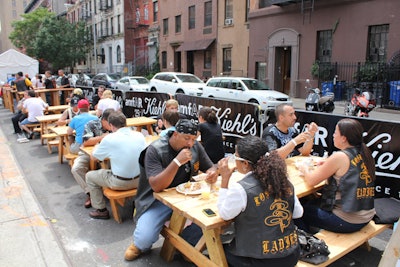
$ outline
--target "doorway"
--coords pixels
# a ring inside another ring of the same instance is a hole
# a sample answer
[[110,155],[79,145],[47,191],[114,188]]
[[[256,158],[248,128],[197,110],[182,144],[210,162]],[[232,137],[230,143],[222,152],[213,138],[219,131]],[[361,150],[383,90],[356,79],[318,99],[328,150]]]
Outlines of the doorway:
[[286,46],[284,47],[275,47],[275,71],[274,75],[275,79],[274,83],[275,87],[274,89],[278,91],[282,92],[288,95],[290,95],[291,73],[291,48],[290,46]]
[[192,51],[187,51],[187,72],[190,73],[194,74],[194,52]]
[[176,72],[180,72],[182,71],[181,64],[181,52],[179,51],[177,52],[175,52],[174,57],[174,71]]

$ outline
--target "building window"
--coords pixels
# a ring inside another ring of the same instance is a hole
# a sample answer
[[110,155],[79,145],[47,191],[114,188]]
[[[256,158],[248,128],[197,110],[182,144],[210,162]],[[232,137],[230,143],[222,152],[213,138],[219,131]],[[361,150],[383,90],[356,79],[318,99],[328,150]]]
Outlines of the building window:
[[168,18],[164,19],[163,20],[163,35],[168,35],[168,30],[169,32],[168,25]]
[[117,20],[118,26],[117,31],[118,29],[118,33],[121,33],[121,22],[120,15],[118,15]]
[[189,22],[188,20],[189,25],[189,29],[194,29],[195,27],[195,6],[190,6],[189,9]]
[[15,20],[17,18],[17,14],[16,10],[12,10],[12,15]]
[[211,69],[211,64],[212,60],[211,55],[211,51],[209,50],[205,50],[204,53],[204,69]]
[[113,28],[114,22],[114,18],[112,18],[114,17],[110,18],[110,31],[111,29],[110,34],[113,35],[114,33],[114,26]]
[[15,8],[16,8],[16,0],[12,0],[12,7]]
[[121,49],[119,45],[117,47],[117,63],[121,63]]
[[270,0],[259,0],[259,8],[262,8],[267,7],[271,5],[270,2]]
[[250,0],[246,0],[246,4],[245,9],[246,10],[245,17],[245,22],[248,22],[248,16],[250,9]]
[[332,30],[325,30],[323,31],[318,31],[317,34],[317,47],[318,51],[317,52],[317,60],[321,62],[331,62],[332,42]]
[[104,64],[105,64],[105,51],[103,47],[101,50],[101,63]]
[[177,15],[179,16],[175,16],[175,33],[180,33],[181,31],[181,15]]
[[213,25],[212,24],[212,1],[209,1],[204,3],[204,25],[205,27]]
[[161,63],[162,69],[166,69],[167,67],[167,52],[165,51],[164,50],[161,54]]
[[158,20],[158,1],[153,1],[153,22],[157,22]]
[[225,0],[225,19],[232,19],[233,17],[233,0]]
[[367,60],[373,62],[384,62],[386,61],[387,53],[387,38],[389,30],[389,26],[388,24],[384,24],[382,25],[378,25],[370,26],[369,28],[368,39],[368,43]]
[[223,51],[223,72],[231,72],[231,48],[224,48]]

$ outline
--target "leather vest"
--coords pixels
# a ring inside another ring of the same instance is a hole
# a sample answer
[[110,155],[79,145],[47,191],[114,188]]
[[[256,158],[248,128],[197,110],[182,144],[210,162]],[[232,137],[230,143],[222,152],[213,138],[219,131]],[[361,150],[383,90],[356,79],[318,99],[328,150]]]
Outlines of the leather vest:
[[28,86],[27,86],[24,78],[21,78],[15,81],[17,91],[21,92],[24,91],[28,90],[29,89]]
[[274,199],[269,197],[268,193],[263,191],[257,179],[251,174],[244,178],[239,182],[245,190],[247,195],[247,204],[246,209],[235,218],[235,236],[232,253],[239,256],[249,257],[261,259],[272,258],[280,258],[285,257],[297,251],[299,245],[297,233],[292,217],[294,206],[294,197],[293,193],[288,199]]
[[[336,180],[332,177],[329,178],[327,188],[329,189],[323,192],[335,199],[333,200],[328,198],[324,201],[328,201],[334,204],[341,204],[343,212],[354,212],[362,210],[369,210],[374,208],[374,199],[375,189],[374,182],[367,169],[361,155],[356,148],[352,147],[342,151],[349,157],[350,163],[349,169],[340,179],[339,186],[331,186],[336,184]],[[336,189],[340,193],[336,195]]]

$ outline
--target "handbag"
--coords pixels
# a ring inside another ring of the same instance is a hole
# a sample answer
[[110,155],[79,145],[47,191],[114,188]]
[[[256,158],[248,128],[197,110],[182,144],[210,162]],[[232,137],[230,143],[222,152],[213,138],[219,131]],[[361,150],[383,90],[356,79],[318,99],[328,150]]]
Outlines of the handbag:
[[318,238],[313,235],[308,233],[301,229],[297,229],[298,237],[299,242],[301,251],[300,254],[300,260],[306,262],[317,265],[324,262],[328,260],[328,256],[330,252],[327,245],[326,245],[325,241]]

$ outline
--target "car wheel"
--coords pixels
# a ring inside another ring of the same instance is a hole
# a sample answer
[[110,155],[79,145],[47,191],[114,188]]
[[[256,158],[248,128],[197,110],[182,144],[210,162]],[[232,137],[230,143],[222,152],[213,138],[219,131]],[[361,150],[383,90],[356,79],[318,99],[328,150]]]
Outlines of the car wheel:
[[153,92],[157,92],[156,88],[154,87],[152,87],[150,91]]
[[184,94],[184,91],[182,89],[178,89],[176,92],[176,94]]

